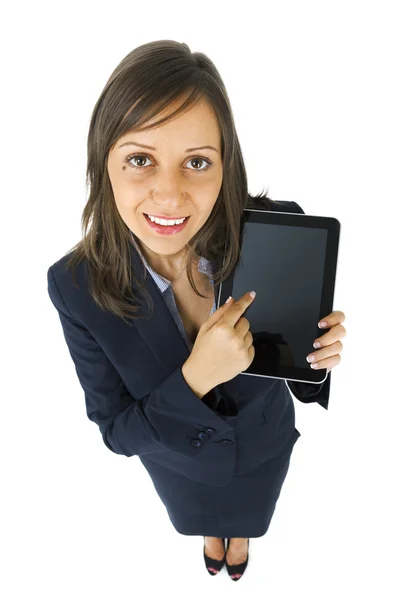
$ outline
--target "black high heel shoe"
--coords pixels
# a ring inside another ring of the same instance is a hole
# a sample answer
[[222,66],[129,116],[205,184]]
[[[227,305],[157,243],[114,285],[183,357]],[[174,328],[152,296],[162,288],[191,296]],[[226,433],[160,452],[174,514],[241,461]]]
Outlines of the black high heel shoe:
[[[247,566],[249,557],[249,537],[248,539],[248,552],[246,560],[242,563],[239,564],[229,565],[226,559],[226,555],[225,556],[225,562],[228,573],[232,580],[235,581],[239,580],[243,574]],[[228,543],[226,549],[226,554],[227,554],[229,546],[230,540],[228,537]]]
[[[205,552],[205,540],[204,542],[204,546],[203,551],[205,563],[208,571],[210,575],[216,575],[222,568],[225,562],[225,554],[224,556],[221,560],[211,559],[213,558],[207,556]],[[223,540],[224,547],[225,549],[225,537]]]

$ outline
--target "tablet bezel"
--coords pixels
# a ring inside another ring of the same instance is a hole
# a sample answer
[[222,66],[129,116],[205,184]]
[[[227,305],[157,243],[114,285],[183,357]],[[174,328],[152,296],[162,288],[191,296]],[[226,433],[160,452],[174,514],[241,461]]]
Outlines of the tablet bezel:
[[[334,296],[340,233],[340,223],[336,218],[310,215],[300,213],[273,211],[258,209],[246,208],[243,213],[240,230],[239,244],[241,249],[243,242],[243,234],[246,223],[268,224],[295,227],[326,229],[327,233],[327,239],[323,281],[319,315],[319,320],[332,312]],[[321,369],[313,370],[308,364],[304,367],[289,367],[282,369],[283,373],[268,375],[252,372],[252,366],[239,374],[316,384],[322,384],[328,376],[327,369]],[[231,274],[220,284],[217,296],[217,309],[223,304],[232,293],[236,271],[241,256]],[[318,326],[318,321],[315,326],[315,335],[310,341],[310,354],[312,350],[312,344],[315,339],[321,336],[321,332],[328,332],[330,328],[321,330]],[[247,316],[245,311],[242,316]]]

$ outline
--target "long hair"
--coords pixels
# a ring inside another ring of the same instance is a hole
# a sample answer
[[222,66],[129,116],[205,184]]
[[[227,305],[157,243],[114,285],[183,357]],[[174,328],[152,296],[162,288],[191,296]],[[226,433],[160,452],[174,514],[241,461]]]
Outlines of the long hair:
[[205,54],[198,52],[192,53],[186,44],[170,40],[158,40],[137,47],[124,58],[111,74],[93,109],[87,139],[86,189],[90,186],[90,193],[81,217],[82,239],[67,253],[72,255],[66,263],[66,269],[72,269],[73,281],[76,287],[75,272],[77,265],[84,259],[91,297],[103,311],[110,311],[124,320],[140,318],[132,285],[142,292],[152,311],[153,305],[151,298],[132,268],[131,257],[132,233],[121,217],[117,209],[107,169],[108,154],[120,137],[134,129],[147,130],[146,124],[176,100],[185,99],[178,109],[152,124],[151,128],[158,126],[181,114],[204,97],[215,110],[220,130],[223,176],[220,192],[208,220],[189,242],[186,271],[191,287],[198,296],[205,298],[197,289],[193,279],[191,266],[194,255],[204,257],[219,267],[213,275],[214,287],[227,278],[234,268],[240,255],[239,240],[241,219],[245,208],[269,208],[273,201],[263,194],[252,196],[248,193],[246,172],[229,99],[223,82],[215,66]]

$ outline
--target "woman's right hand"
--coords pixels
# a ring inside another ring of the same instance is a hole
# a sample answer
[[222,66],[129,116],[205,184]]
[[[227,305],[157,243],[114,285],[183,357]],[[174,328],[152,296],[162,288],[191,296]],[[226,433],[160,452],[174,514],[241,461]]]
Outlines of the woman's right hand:
[[226,303],[218,308],[203,324],[200,328],[187,363],[190,363],[191,374],[196,373],[199,382],[207,383],[207,388],[211,389],[221,383],[227,382],[249,367],[255,357],[255,350],[253,344],[253,337],[249,329],[249,321],[241,316],[254,300],[247,292],[235,303],[232,298]]

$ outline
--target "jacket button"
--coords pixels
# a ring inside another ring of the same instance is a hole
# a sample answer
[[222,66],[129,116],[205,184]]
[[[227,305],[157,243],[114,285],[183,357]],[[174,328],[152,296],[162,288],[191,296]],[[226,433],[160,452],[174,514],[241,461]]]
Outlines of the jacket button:
[[226,439],[222,440],[221,439],[220,443],[226,445],[233,444],[234,442],[230,440]]
[[203,442],[198,439],[192,439],[191,438],[190,443],[193,447],[198,447],[202,446]]
[[205,429],[207,430],[205,430],[207,434],[211,435],[215,433],[217,431],[213,428],[209,427],[207,428]]
[[209,438],[209,435],[203,431],[202,431],[198,433],[197,436],[200,440],[205,441]]

